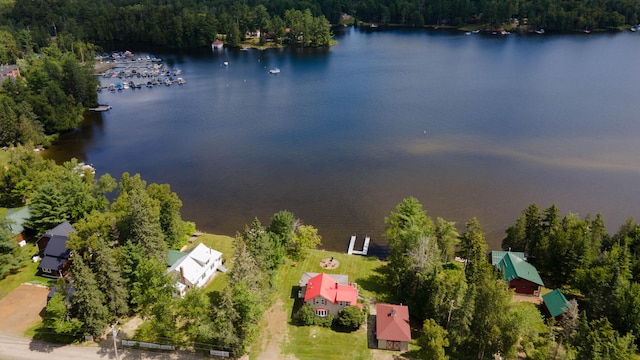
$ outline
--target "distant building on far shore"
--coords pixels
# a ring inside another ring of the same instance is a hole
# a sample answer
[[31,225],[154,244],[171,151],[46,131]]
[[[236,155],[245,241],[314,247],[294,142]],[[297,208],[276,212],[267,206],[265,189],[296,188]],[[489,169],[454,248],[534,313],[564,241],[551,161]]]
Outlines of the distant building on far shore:
[[0,86],[1,86],[4,79],[10,77],[14,79],[21,75],[18,66],[16,65],[0,65]]

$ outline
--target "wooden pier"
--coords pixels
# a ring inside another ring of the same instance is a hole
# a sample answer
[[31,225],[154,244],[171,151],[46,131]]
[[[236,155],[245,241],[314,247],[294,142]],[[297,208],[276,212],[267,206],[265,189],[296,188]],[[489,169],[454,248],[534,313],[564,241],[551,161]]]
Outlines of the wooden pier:
[[365,256],[367,255],[370,241],[370,237],[368,236],[365,237],[364,244],[362,250],[354,250],[356,240],[356,236],[352,235],[350,239],[348,251],[349,256],[350,255],[361,255]]

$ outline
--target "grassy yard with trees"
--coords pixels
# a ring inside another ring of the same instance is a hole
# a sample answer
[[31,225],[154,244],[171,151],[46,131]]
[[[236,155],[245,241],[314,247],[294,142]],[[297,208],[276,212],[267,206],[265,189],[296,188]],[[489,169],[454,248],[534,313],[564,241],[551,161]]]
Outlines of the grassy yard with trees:
[[[349,281],[356,282],[367,305],[368,300],[375,301],[384,300],[387,296],[382,274],[384,263],[375,257],[368,257],[316,250],[312,250],[306,259],[298,262],[295,267],[290,261],[279,272],[278,298],[283,302],[282,308],[290,315],[287,324],[288,337],[286,342],[281,344],[282,350],[285,354],[291,354],[299,359],[310,359],[322,354],[322,358],[331,359],[371,359],[371,352],[368,348],[367,333],[364,327],[353,332],[337,331],[335,329],[317,326],[300,326],[291,321],[291,316],[296,302],[297,286],[303,272],[325,272],[329,274],[344,274],[349,276]],[[340,263],[337,269],[327,270],[321,267],[321,261],[332,257]]]

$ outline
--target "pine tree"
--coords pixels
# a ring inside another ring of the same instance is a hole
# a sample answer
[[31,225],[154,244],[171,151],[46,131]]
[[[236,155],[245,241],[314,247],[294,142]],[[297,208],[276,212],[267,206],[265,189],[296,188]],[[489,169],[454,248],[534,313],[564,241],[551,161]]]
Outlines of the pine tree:
[[73,280],[72,284],[75,291],[72,298],[73,311],[78,319],[84,323],[84,328],[87,333],[93,335],[97,335],[102,333],[106,327],[110,319],[108,308],[105,305],[105,297],[99,288],[95,276],[89,267],[82,262],[79,258],[78,261],[73,261],[71,267],[71,276]]

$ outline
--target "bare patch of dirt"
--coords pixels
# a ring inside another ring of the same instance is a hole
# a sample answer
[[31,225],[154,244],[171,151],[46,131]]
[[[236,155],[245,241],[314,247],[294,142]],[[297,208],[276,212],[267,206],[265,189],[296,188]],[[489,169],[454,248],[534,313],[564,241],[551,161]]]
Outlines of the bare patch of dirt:
[[282,353],[281,344],[285,344],[288,340],[288,331],[287,326],[288,320],[288,312],[283,307],[283,302],[279,299],[266,313],[263,318],[267,323],[267,328],[261,335],[261,344],[257,358],[259,360],[270,360],[274,359],[295,360],[296,358],[290,354],[286,355]]
[[41,320],[41,312],[43,312],[47,302],[47,296],[50,290],[46,287],[38,285],[26,284],[22,284],[5,297],[0,300],[0,329],[0,333],[13,336],[22,337],[27,330]]
[[136,329],[143,323],[143,319],[137,316],[130,319],[125,323],[124,323],[119,327],[120,331],[118,335],[118,338],[125,339],[133,338]]

